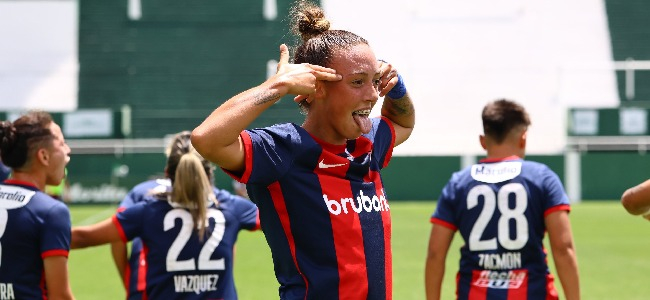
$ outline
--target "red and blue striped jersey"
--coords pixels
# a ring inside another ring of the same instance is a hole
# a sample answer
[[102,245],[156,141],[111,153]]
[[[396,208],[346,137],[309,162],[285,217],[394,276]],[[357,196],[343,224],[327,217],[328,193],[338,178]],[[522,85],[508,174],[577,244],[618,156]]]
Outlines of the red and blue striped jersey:
[[68,208],[60,201],[54,199],[41,191],[30,183],[9,179],[0,184],[0,288],[3,292],[4,297],[10,299],[46,299],[47,295],[43,259],[53,256],[68,256],[71,238],[71,221]]
[[259,206],[262,228],[272,253],[276,276],[280,284],[279,293],[281,299],[392,299],[392,269],[390,209],[379,171],[386,166],[391,159],[395,133],[391,123],[383,118],[374,118],[371,132],[341,145],[329,144],[313,136],[296,124],[280,124],[265,128],[244,131],[241,135],[245,146],[245,169],[242,175],[233,177],[246,184],[250,197]]
[[210,204],[208,211],[208,225],[205,237],[199,240],[190,212],[174,203],[163,200],[153,200],[149,198],[119,212],[112,218],[121,235],[124,242],[139,237],[143,246],[140,251],[136,276],[131,276],[138,291],[142,291],[138,296],[142,299],[237,299],[232,269],[233,265],[233,248],[240,229],[255,230],[259,228],[259,220],[256,206],[249,200],[221,191],[214,190],[219,200],[219,205]]
[[461,256],[457,281],[457,298],[475,300],[496,299],[511,300],[515,299],[540,300],[557,299],[558,295],[553,283],[554,279],[548,268],[546,251],[543,244],[546,229],[544,219],[548,214],[560,210],[569,210],[569,200],[557,175],[545,165],[512,157],[501,160],[484,160],[459,172],[454,173],[440,195],[436,209],[431,219],[432,223],[459,231],[465,243],[460,250]]
[[[131,249],[127,267],[124,275],[124,279],[127,284],[127,300],[141,300],[145,287],[145,278],[143,277],[146,273],[146,262],[142,248],[142,241],[137,237],[131,240]],[[131,189],[120,203],[118,208],[118,212],[142,202],[158,201],[152,195],[168,191],[171,187],[171,181],[168,179],[154,179],[140,183]]]

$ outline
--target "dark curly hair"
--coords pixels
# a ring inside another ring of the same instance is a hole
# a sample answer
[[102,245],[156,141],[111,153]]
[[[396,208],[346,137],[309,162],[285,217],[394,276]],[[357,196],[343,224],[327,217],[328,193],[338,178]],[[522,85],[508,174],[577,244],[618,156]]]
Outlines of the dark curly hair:
[[41,111],[31,111],[14,121],[4,121],[0,123],[0,156],[3,163],[13,169],[19,169],[29,162],[29,158],[33,155],[36,150],[49,144],[54,138],[53,134],[49,128],[50,124],[54,121],[49,113]]

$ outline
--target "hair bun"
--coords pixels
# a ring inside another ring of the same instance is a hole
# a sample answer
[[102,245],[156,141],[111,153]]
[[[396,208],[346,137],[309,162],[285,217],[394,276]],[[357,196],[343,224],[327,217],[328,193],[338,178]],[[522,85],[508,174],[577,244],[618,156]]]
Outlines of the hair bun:
[[295,15],[294,20],[295,24],[294,28],[301,36],[304,41],[321,34],[330,29],[330,22],[325,18],[325,14],[321,8],[310,2],[304,1],[300,1],[295,9]]
[[11,121],[3,121],[1,122],[0,123],[0,148],[5,149],[6,147],[14,144],[16,139],[16,129]]

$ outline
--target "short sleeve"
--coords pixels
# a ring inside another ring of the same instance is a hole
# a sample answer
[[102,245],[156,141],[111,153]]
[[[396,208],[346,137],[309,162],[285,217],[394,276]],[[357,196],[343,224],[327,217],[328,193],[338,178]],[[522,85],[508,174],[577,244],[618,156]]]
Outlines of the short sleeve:
[[234,178],[244,183],[260,184],[265,185],[275,181],[286,173],[292,165],[295,150],[301,148],[303,138],[297,131],[293,124],[282,124],[271,127],[260,129],[246,130],[241,134],[246,153],[245,158],[245,166],[244,175],[240,178]]
[[63,203],[58,202],[50,208],[43,223],[43,229],[41,232],[41,242],[40,249],[42,257],[55,256],[67,256],[70,249],[71,233],[71,220],[69,210]]
[[545,194],[544,211],[544,216],[545,216],[552,212],[559,210],[570,210],[570,204],[569,199],[559,178],[556,173],[549,169],[545,168],[543,178],[544,178],[543,185]]
[[236,214],[241,224],[241,228],[249,230],[256,230],[260,228],[259,215],[257,206],[251,201],[242,197],[233,195],[233,202],[235,209]]
[[114,220],[122,238],[125,242],[141,235],[144,220],[147,206],[146,203],[140,203],[121,211],[120,211],[114,216]]
[[437,204],[436,209],[431,218],[431,223],[438,224],[449,228],[453,230],[458,230],[458,225],[455,218],[457,210],[457,204],[455,182],[452,177],[443,189],[439,197]]
[[395,141],[395,132],[391,121],[383,117],[382,118],[372,118],[373,130],[366,136],[372,139],[373,143],[373,151],[376,155],[376,157],[379,161],[379,165],[382,169],[387,166],[391,159]]

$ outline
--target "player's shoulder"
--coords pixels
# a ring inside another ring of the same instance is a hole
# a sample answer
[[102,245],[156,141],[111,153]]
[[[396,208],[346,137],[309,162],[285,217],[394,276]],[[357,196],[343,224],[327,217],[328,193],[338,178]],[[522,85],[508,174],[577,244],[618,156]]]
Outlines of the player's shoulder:
[[527,160],[522,160],[522,172],[528,175],[535,177],[543,177],[545,176],[558,175],[547,165],[539,162]]
[[142,182],[138,184],[131,189],[132,192],[137,193],[147,193],[152,190],[161,189],[162,192],[166,191],[170,186],[171,188],[171,181],[168,179],[164,178],[160,178],[158,179],[153,179]]

